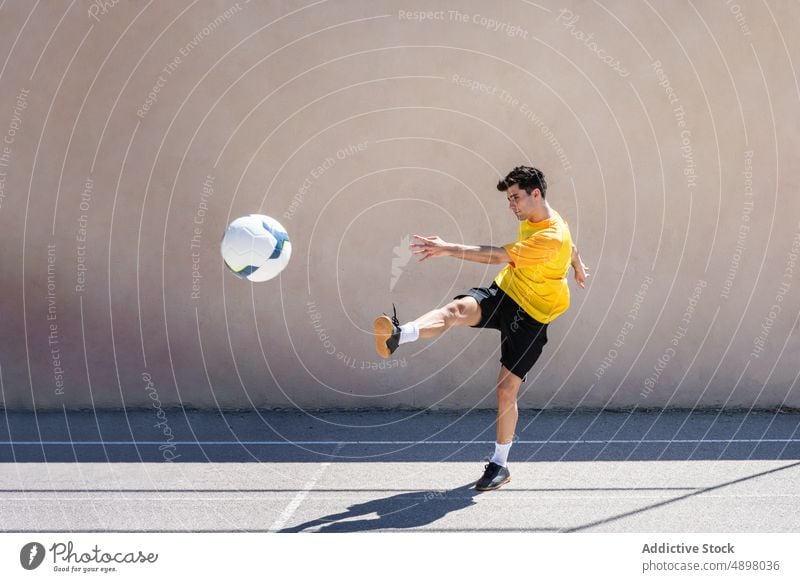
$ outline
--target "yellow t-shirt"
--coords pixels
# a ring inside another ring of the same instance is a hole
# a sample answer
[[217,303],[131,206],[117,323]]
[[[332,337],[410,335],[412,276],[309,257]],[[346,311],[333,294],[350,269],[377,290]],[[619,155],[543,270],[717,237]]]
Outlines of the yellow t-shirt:
[[542,323],[549,323],[569,307],[570,297],[567,276],[571,262],[572,242],[567,223],[553,210],[551,218],[535,223],[526,220],[520,225],[517,242],[503,245],[512,260],[497,276],[494,281],[502,290],[536,320]]

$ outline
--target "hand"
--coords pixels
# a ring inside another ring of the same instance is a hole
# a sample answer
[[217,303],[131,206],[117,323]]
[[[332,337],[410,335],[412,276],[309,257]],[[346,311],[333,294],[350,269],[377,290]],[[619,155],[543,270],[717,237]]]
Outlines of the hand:
[[432,236],[424,237],[416,235],[411,235],[417,240],[409,245],[412,250],[414,255],[421,255],[420,262],[428,258],[433,257],[448,256],[451,245],[443,240],[438,236]]
[[580,288],[585,288],[586,279],[590,276],[588,272],[588,267],[584,264],[580,258],[576,259],[578,260],[572,263],[575,279]]

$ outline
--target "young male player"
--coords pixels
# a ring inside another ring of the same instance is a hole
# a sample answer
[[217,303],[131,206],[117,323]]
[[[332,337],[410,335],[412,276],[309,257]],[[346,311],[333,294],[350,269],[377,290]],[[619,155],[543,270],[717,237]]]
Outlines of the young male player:
[[501,366],[496,388],[498,405],[495,452],[475,488],[482,491],[496,489],[511,480],[507,460],[518,418],[517,397],[520,386],[547,343],[547,325],[568,308],[570,299],[567,277],[571,264],[578,285],[584,288],[587,271],[572,240],[567,224],[545,199],[547,185],[543,173],[537,168],[522,166],[513,169],[497,186],[499,191],[506,192],[509,206],[520,222],[517,241],[500,247],[463,245],[446,242],[437,236],[414,236],[416,241],[410,246],[421,259],[450,256],[463,260],[492,264],[506,264],[489,288],[472,288],[443,307],[431,311],[401,326],[395,312],[392,318],[382,314],[373,322],[377,354],[387,359],[402,343],[437,337],[452,327],[463,326],[497,329],[501,332]]

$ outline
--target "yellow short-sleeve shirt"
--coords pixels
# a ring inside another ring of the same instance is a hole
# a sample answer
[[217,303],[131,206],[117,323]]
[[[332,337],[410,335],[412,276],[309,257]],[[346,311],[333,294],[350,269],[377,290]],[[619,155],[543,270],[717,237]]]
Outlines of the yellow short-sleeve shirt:
[[525,221],[520,225],[517,242],[504,245],[511,260],[495,279],[495,283],[533,318],[542,323],[549,323],[569,307],[570,297],[567,276],[571,262],[572,242],[568,226],[558,213],[553,210],[551,218],[537,222]]

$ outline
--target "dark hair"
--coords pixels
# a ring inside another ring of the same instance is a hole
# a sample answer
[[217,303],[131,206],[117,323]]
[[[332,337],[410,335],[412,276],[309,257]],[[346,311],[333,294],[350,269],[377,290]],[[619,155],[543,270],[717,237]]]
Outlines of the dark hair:
[[515,184],[521,189],[526,191],[530,195],[534,189],[539,189],[543,200],[545,197],[547,185],[543,172],[537,168],[525,166],[518,166],[513,169],[505,178],[498,182],[497,187],[498,191],[505,191],[511,186]]

